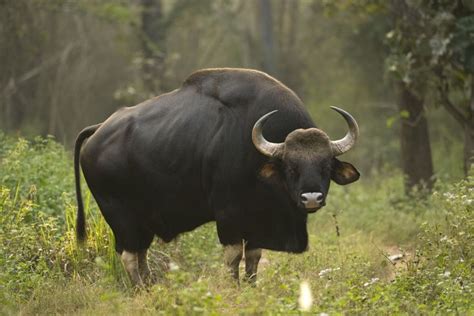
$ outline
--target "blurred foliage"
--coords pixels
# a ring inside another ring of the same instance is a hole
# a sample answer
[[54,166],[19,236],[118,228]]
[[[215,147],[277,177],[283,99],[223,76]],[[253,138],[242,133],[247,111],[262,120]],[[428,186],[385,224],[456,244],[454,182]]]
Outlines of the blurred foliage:
[[388,4],[389,15],[394,20],[392,30],[386,34],[386,42],[390,49],[390,53],[386,60],[387,74],[396,82],[402,82],[404,87],[422,99],[425,107],[442,106],[447,113],[457,121],[457,129],[464,131],[464,153],[463,162],[465,175],[470,168],[474,154],[474,25],[474,9],[471,2],[462,0],[450,1],[420,0],[422,1],[393,1]]
[[443,75],[458,89],[464,89],[470,74],[474,72],[474,11],[459,1],[440,1],[424,0],[422,1],[402,1],[393,6],[392,10],[398,10],[394,13],[396,20],[394,28],[386,34],[386,41],[391,50],[387,63],[388,73],[407,84],[420,94],[426,94],[425,90],[432,88],[431,94],[436,94],[439,83],[435,82]]
[[[359,48],[371,63],[379,66],[372,70],[372,76],[385,73],[385,82],[402,82],[404,87],[423,101],[430,127],[435,167],[442,166],[442,170],[435,168],[436,173],[446,177],[448,168],[452,175],[458,174],[463,164],[462,150],[446,150],[440,142],[440,138],[450,138],[449,147],[459,148],[459,140],[464,138],[464,163],[465,173],[469,169],[472,146],[474,137],[472,105],[474,101],[472,67],[474,35],[473,26],[474,9],[471,1],[456,0],[452,1],[418,0],[414,1],[381,1],[375,0],[361,1],[340,0],[322,2],[331,17],[341,15],[348,17],[349,22],[355,33],[359,33],[360,26],[369,25],[361,34],[369,40],[358,40]],[[391,113],[385,112],[386,130],[381,125],[374,127],[373,121],[367,123],[385,140],[390,138],[385,132],[398,127],[399,121],[408,119],[410,114],[406,111],[398,111],[392,106]],[[392,164],[393,151],[383,159]],[[347,56],[357,56],[357,48],[353,48]],[[444,116],[438,110],[439,105],[443,107]],[[389,85],[382,88],[392,90]],[[370,112],[376,111],[375,106]],[[377,57],[371,56],[375,52]],[[393,101],[393,94],[389,99]],[[453,124],[452,117],[457,124]],[[343,30],[352,29],[348,27]]]
[[[48,1],[44,0],[0,1],[0,69],[0,123],[3,130],[26,135],[55,135],[58,139],[70,143],[77,131],[93,118],[103,120],[113,108],[120,106],[112,97],[118,85],[127,82],[131,75],[129,61],[133,55],[134,38],[128,20],[116,17],[120,10],[126,10],[116,1],[110,1],[111,5],[106,7],[106,2],[94,1],[81,2],[62,0]],[[127,5],[127,14],[134,16],[133,6]]]
[[[149,3],[161,8],[161,20],[152,26],[161,37],[157,41],[144,32],[142,1],[121,0],[83,1],[55,0],[0,1],[0,36],[4,39],[0,44],[0,123],[3,130],[28,136],[51,134],[69,147],[79,130],[86,126],[102,121],[119,107],[134,105],[152,96],[177,88],[188,75],[197,69],[209,67],[242,67],[264,69],[260,21],[261,9],[256,1],[210,1],[154,0]],[[346,128],[339,117],[327,110],[330,105],[340,106],[352,112],[360,123],[362,136],[357,149],[347,155],[366,175],[387,165],[398,166],[398,125],[400,116],[394,104],[394,94],[384,78],[385,68],[395,66],[399,74],[415,82],[414,74],[424,74],[420,67],[412,71],[412,59],[423,52],[396,51],[392,43],[412,41],[428,32],[420,47],[428,47],[426,54],[436,54],[438,63],[454,58],[459,64],[468,62],[470,54],[471,21],[470,17],[435,19],[431,13],[419,21],[425,28],[406,31],[413,37],[400,38],[401,30],[392,28],[387,2],[371,0],[306,1],[270,0],[273,31],[273,51],[276,68],[274,75],[298,93],[305,103],[317,124],[335,138],[342,136]],[[439,115],[432,115],[433,134],[441,129],[454,145],[461,142],[463,136],[456,131],[456,125],[446,121]],[[446,165],[455,163],[439,154],[437,164]],[[449,38],[446,50],[435,43],[443,43]],[[434,141],[433,148],[444,146],[442,142]],[[455,100],[464,97],[459,88]],[[430,1],[421,1],[423,11]],[[434,27],[435,20],[442,24],[440,28]],[[450,176],[461,176],[461,171]]]
[[87,0],[89,1],[78,2],[73,5],[77,5],[77,10],[81,10],[85,13],[94,15],[99,18],[114,23],[124,24],[127,23],[139,23],[137,12],[139,11],[138,6],[127,0],[101,1],[103,0]]

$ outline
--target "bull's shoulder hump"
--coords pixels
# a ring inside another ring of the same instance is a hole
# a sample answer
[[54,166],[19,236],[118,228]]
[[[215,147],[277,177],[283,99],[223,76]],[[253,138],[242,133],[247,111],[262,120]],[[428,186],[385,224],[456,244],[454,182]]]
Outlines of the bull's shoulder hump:
[[183,87],[192,87],[199,93],[217,100],[227,106],[235,106],[244,104],[248,104],[252,101],[256,99],[261,91],[271,88],[286,88],[282,83],[270,76],[260,71],[250,69],[230,68],[213,68],[211,69],[205,69],[197,71],[190,75],[183,83]]
[[192,85],[201,84],[208,80],[249,80],[260,80],[275,83],[281,84],[279,81],[264,72],[252,69],[240,68],[210,68],[206,69],[203,69],[196,71],[186,78],[183,84],[184,86],[188,85]]

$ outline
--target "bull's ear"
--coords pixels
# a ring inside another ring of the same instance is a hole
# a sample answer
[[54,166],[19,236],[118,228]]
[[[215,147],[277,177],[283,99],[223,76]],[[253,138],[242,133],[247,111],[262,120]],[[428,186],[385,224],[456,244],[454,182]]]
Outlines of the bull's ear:
[[360,176],[360,174],[356,168],[351,164],[346,162],[340,161],[334,157],[333,162],[333,166],[332,170],[331,179],[335,182],[340,185],[344,185],[349,184],[358,180]]
[[279,170],[275,163],[267,162],[269,163],[265,163],[259,172],[259,177],[264,180],[268,180],[273,179],[276,177],[279,177]]
[[279,192],[286,192],[287,188],[284,178],[281,164],[277,162],[271,161],[265,163],[258,172],[258,176],[259,180],[269,186],[273,189]]

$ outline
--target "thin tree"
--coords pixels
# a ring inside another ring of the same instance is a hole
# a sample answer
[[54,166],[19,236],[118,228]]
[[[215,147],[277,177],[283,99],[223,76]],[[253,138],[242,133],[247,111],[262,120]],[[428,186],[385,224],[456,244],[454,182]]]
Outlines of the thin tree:
[[142,38],[143,62],[142,66],[143,72],[143,80],[146,91],[155,94],[165,91],[165,80],[164,76],[165,72],[166,42],[164,24],[164,18],[162,2],[161,0],[141,0],[142,9],[141,18]]
[[425,113],[424,102],[426,88],[423,78],[414,76],[410,70],[419,66],[425,62],[421,56],[413,56],[411,52],[416,43],[412,30],[419,20],[418,13],[403,1],[392,1],[390,11],[393,23],[393,29],[387,37],[395,39],[388,42],[391,50],[390,54],[387,59],[388,69],[397,92],[397,104],[401,121],[400,132],[401,166],[405,176],[405,192],[410,193],[415,186],[421,185],[431,189],[433,182],[434,174],[428,124]]

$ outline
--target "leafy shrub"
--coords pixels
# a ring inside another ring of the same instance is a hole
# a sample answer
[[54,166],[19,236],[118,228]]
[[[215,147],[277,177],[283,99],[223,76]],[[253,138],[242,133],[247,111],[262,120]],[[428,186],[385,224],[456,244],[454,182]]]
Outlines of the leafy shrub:
[[54,274],[54,257],[59,245],[57,236],[58,226],[57,220],[53,217],[48,217],[41,213],[33,213],[34,206],[33,201],[19,197],[18,191],[12,196],[8,189],[0,187],[0,264],[2,268],[0,272],[0,283],[3,288],[1,294],[0,301],[4,304],[11,301],[11,296],[17,295],[21,298],[26,298],[28,293],[44,279]]
[[67,195],[70,199],[73,195],[73,180],[72,165],[70,156],[52,137],[46,138],[37,137],[32,141],[28,141],[22,138],[14,141],[5,136],[0,134],[0,176],[0,183],[5,186],[11,188],[18,188],[20,196],[25,196],[30,193],[33,193],[35,203],[42,212],[48,214],[63,217],[65,206],[63,195]]
[[[432,199],[432,203],[443,216],[444,220],[434,224],[427,222],[422,224],[414,260],[407,270],[407,274],[396,280],[395,286],[416,294],[416,298],[421,308],[438,311],[440,313],[450,313],[465,314],[474,308],[473,301],[474,279],[471,271],[474,266],[473,246],[474,242],[474,219],[472,214],[474,209],[474,178],[470,177],[448,188],[448,192],[434,192]],[[404,294],[404,290],[398,293]]]
[[433,208],[430,212],[440,212],[444,217],[442,221],[427,222],[421,223],[421,231],[414,243],[414,258],[406,261],[406,269],[402,270],[392,282],[377,283],[373,285],[367,286],[360,284],[361,279],[357,278],[359,283],[340,299],[345,303],[343,310],[357,312],[376,310],[380,313],[414,313],[459,314],[468,314],[474,310],[473,295],[474,279],[472,275],[472,269],[474,262],[472,251],[474,238],[474,220],[472,214],[474,206],[474,179],[471,177],[456,184],[447,187],[445,192],[434,192],[428,204]]
[[22,139],[15,140],[0,134],[0,250],[0,305],[11,305],[28,297],[34,289],[49,280],[60,280],[66,277],[77,277],[82,273],[93,279],[104,278],[125,280],[120,263],[116,258],[111,234],[97,207],[92,207],[90,193],[86,194],[85,212],[88,217],[89,233],[89,241],[86,248],[79,247],[76,243],[74,228],[76,207],[72,204],[74,193],[73,189],[72,168],[68,153],[52,139],[36,138],[33,142]]

